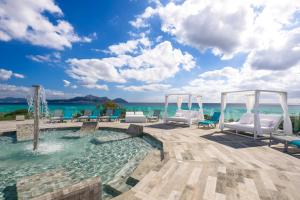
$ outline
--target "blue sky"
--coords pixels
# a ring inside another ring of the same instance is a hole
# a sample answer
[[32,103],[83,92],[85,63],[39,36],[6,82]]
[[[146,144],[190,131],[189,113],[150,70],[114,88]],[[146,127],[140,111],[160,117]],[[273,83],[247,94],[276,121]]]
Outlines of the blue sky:
[[165,93],[183,91],[203,94],[205,101],[215,102],[219,101],[221,91],[237,89],[274,89],[287,90],[293,102],[297,102],[300,95],[299,85],[300,73],[300,34],[299,3],[295,1],[278,2],[268,1],[255,1],[235,2],[230,0],[209,2],[197,0],[175,1],[152,1],[137,0],[119,1],[115,0],[105,1],[92,0],[82,1],[46,0],[40,1],[0,0],[0,85],[1,97],[12,96],[24,96],[32,84],[43,84],[49,98],[67,98],[79,95],[93,94],[98,96],[121,97],[131,101],[162,101]]

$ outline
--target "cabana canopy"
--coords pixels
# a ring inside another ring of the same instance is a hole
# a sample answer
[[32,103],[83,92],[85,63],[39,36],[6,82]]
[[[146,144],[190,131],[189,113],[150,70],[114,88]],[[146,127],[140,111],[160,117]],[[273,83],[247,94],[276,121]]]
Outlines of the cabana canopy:
[[200,120],[203,119],[204,119],[203,114],[202,96],[190,93],[175,93],[173,94],[166,94],[165,97],[165,105],[164,120],[165,124],[168,120],[168,115],[167,111],[169,102],[169,97],[173,96],[177,96],[177,111],[179,111],[181,110],[181,106],[183,101],[183,97],[186,96],[188,97],[188,109],[189,113],[187,121],[188,121],[189,125],[191,125],[192,121],[192,109],[192,101],[194,96],[199,106],[198,117],[200,114]]
[[284,120],[283,130],[285,134],[292,134],[292,125],[291,120],[288,113],[287,94],[288,93],[284,91],[264,90],[241,90],[243,91],[238,91],[222,92],[221,97],[221,115],[219,125],[220,123],[220,129],[223,130],[224,128],[224,114],[226,107],[227,98],[227,94],[234,93],[244,93],[247,97],[246,105],[247,109],[247,113],[251,113],[251,111],[253,112],[254,116],[254,136],[256,139],[257,135],[262,135],[262,133],[260,121],[259,106],[260,94],[263,93],[273,93],[278,94],[281,107],[282,107],[283,113],[283,122]]

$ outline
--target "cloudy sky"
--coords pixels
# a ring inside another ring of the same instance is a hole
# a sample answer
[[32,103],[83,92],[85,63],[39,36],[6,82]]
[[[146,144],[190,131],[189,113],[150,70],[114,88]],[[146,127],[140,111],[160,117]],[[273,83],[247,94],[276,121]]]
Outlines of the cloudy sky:
[[203,94],[205,102],[219,102],[221,91],[244,89],[266,89],[285,90],[289,92],[290,102],[300,103],[300,0],[275,1],[271,0],[246,0],[242,1],[230,0],[148,0],[102,0],[71,1],[57,0],[0,0],[0,97],[13,96],[24,96],[32,84],[40,84],[44,86],[49,98],[66,98],[78,95],[94,94],[98,96],[121,97],[133,102],[158,102],[163,100],[164,93],[179,91],[193,92]]

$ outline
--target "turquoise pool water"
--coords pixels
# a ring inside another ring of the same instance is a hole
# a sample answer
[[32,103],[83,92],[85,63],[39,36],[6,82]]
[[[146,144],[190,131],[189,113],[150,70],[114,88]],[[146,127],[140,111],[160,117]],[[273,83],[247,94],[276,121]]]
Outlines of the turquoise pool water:
[[131,162],[137,163],[145,157],[147,153],[155,147],[141,138],[133,138],[109,143],[97,144],[93,142],[93,137],[111,136],[123,134],[119,132],[108,130],[99,130],[94,134],[88,135],[78,139],[66,139],[63,137],[75,131],[69,130],[62,131],[53,131],[43,132],[40,137],[39,151],[35,152],[32,151],[32,142],[16,142],[14,137],[4,136],[0,136],[0,199],[16,199],[15,186],[17,180],[25,176],[28,176],[56,169],[63,169],[75,180],[80,180],[95,176],[101,176],[102,183],[106,183],[114,178],[115,175],[127,164]]

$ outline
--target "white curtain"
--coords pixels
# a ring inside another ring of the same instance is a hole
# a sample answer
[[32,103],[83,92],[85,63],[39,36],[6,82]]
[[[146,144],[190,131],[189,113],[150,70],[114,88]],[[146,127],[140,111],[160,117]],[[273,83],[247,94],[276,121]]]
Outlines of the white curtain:
[[165,96],[165,105],[164,118],[164,122],[166,122],[166,118],[168,117],[167,111],[168,107],[168,96]]
[[247,99],[246,103],[247,113],[251,113],[252,109],[253,111],[255,100],[255,95],[253,94],[249,94],[248,96],[247,94]]
[[287,97],[287,93],[279,93],[279,98],[281,106],[283,111],[283,116],[284,122],[283,126],[285,135],[286,134],[292,134],[292,124],[291,120],[289,116],[288,110]]
[[192,107],[192,102],[191,95],[189,95],[188,103],[188,107],[190,111]]
[[182,96],[178,96],[177,99],[177,104],[178,110],[181,110],[181,106],[183,101],[183,97]]
[[202,101],[202,97],[201,96],[197,96],[196,99],[197,102],[199,107],[199,116],[200,120],[204,120],[203,107]]
[[255,94],[254,110],[254,121],[255,137],[255,139],[257,135],[262,135],[260,120],[259,111],[259,104],[260,92],[258,91],[256,91]]
[[226,93],[222,93],[221,98],[221,115],[219,121],[219,127],[222,131],[224,127],[224,118],[225,118],[224,114],[226,107],[227,101],[226,97],[227,95]]

